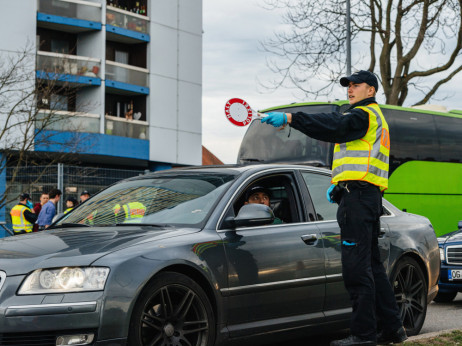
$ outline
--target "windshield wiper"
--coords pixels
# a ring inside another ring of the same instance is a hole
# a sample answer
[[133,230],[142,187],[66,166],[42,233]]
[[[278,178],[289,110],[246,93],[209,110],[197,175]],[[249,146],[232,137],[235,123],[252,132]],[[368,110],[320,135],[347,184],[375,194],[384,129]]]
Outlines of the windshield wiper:
[[166,224],[160,224],[142,223],[117,223],[112,226],[146,226],[164,228],[162,227],[172,228],[173,226]]
[[47,229],[61,228],[65,228],[82,227],[90,227],[89,225],[78,223],[62,223],[64,224],[54,225],[51,226]]
[[265,160],[253,158],[240,158],[241,161],[246,162],[264,162]]

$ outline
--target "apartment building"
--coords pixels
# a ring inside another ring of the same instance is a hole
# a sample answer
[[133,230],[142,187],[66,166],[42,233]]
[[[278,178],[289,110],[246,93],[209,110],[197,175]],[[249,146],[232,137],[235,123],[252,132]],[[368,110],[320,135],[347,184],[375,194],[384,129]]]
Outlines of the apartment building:
[[[161,169],[175,165],[201,165],[201,159],[202,2],[202,0],[22,0],[18,1],[2,1],[0,32],[0,53],[13,54],[31,45],[35,47],[35,78],[39,86],[55,83],[57,91],[38,98],[37,107],[45,112],[52,110],[62,117],[57,121],[53,121],[47,130],[60,133],[62,140],[76,131],[87,134],[87,140],[91,145],[82,146],[80,156],[88,164],[94,163],[154,170]],[[51,152],[59,150],[59,142],[42,146],[38,142],[34,150]],[[67,91],[62,92],[64,83]]]

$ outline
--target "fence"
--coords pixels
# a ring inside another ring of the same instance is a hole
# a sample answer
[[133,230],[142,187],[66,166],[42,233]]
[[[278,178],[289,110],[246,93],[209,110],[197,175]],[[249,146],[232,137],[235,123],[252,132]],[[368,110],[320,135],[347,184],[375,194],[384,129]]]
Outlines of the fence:
[[[92,195],[98,192],[108,186],[120,180],[146,173],[141,170],[129,170],[75,166],[61,164],[46,166],[28,166],[17,168],[7,167],[6,178],[7,194],[5,210],[6,214],[6,226],[11,229],[10,209],[17,204],[19,195],[25,191],[30,194],[34,203],[39,202],[40,197],[43,192],[48,192],[54,188],[59,188],[63,193],[57,207],[58,213],[62,212],[64,201],[69,197],[75,197],[78,201],[82,191],[86,190]],[[0,227],[0,237],[7,235]]]

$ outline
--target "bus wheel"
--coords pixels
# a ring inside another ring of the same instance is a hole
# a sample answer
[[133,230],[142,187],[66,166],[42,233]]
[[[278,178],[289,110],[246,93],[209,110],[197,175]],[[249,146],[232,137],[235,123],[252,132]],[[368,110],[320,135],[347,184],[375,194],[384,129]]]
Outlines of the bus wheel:
[[414,259],[406,257],[400,261],[394,269],[391,281],[403,324],[406,330],[407,336],[417,335],[420,331],[425,320],[427,308],[427,287],[424,275],[419,265]]

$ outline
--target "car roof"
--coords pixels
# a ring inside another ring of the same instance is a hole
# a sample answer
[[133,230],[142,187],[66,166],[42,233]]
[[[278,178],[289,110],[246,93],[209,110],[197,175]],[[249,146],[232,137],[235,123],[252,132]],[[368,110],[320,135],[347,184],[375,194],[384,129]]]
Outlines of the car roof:
[[151,172],[138,176],[127,179],[131,181],[134,180],[154,178],[160,176],[170,175],[195,174],[210,174],[217,173],[221,174],[238,175],[245,172],[254,172],[271,169],[295,169],[308,168],[308,169],[325,173],[330,173],[330,170],[305,164],[283,163],[261,163],[257,164],[253,164],[237,165],[239,164],[225,165],[199,166],[178,167],[166,170]]

